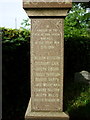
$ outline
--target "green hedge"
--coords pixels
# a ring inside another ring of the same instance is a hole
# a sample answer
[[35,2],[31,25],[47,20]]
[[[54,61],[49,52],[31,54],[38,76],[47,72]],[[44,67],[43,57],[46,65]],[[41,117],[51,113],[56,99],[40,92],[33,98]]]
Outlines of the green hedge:
[[64,61],[65,65],[64,65],[65,67],[65,74],[69,76],[69,75],[72,76],[73,76],[75,72],[80,72],[81,70],[85,70],[90,72],[90,38],[86,37],[77,37],[79,36],[76,37],[72,38],[74,37],[65,38],[65,53],[64,51],[65,55],[64,54],[65,63]]
[[30,56],[29,52],[30,46],[30,32],[27,30],[23,29],[19,30],[13,29],[0,28],[0,31],[2,35],[2,71],[2,76],[3,82],[2,80],[3,94],[2,92],[3,96],[3,105],[2,112],[3,110],[2,116],[3,120],[24,120],[24,116],[27,106],[30,96],[30,67],[29,69],[30,63]]
[[[3,62],[2,68],[3,66],[3,119],[8,120],[12,119],[15,120],[24,120],[24,116],[27,106],[30,96],[30,52],[29,54],[30,46],[30,32],[27,30],[23,29],[19,30],[13,29],[0,28],[0,30],[2,34],[2,46],[3,54],[2,58]],[[78,37],[65,37],[65,50],[64,61],[65,65],[64,66],[64,80],[65,78],[64,85],[64,111],[68,112],[70,116],[71,120],[74,120],[74,118],[82,118],[82,117],[86,120],[90,119],[89,109],[90,103],[90,87],[86,85],[77,84],[73,83],[74,77],[74,73],[78,71],[85,70],[89,71],[90,73],[90,38],[86,37],[80,37],[76,36]]]
[[15,29],[10,29],[4,28],[0,28],[0,30],[2,34],[2,42],[3,44],[6,43],[14,44],[16,46],[13,46],[13,47],[21,45],[21,44],[29,41],[30,37],[30,31],[25,29],[19,29],[21,30]]
[[70,117],[70,120],[82,119],[83,120],[89,120],[90,118],[90,85],[85,84],[81,83],[75,83],[71,82],[73,83],[69,83],[64,86],[64,111],[68,113]]

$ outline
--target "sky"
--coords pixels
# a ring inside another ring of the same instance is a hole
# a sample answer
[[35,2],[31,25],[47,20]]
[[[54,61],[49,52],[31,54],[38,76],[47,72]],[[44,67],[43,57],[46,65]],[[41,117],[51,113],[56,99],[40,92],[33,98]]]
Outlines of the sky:
[[[22,6],[23,0],[0,0],[0,27],[13,28],[13,29],[16,28],[17,28],[17,29],[21,27],[21,23],[23,22],[23,19],[27,19],[28,17],[24,9],[23,8],[23,4]],[[86,0],[88,1],[90,0]]]
[[13,28],[14,29],[15,28],[19,29],[21,26],[21,22],[24,20],[22,19],[27,19],[28,17],[24,9],[23,8],[22,1],[24,0],[0,0],[0,27]]

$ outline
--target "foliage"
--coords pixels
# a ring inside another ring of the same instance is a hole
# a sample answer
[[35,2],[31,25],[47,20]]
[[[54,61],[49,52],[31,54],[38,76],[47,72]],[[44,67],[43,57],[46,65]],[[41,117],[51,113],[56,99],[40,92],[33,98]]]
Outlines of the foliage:
[[64,107],[65,107],[64,109],[69,113],[71,120],[76,118],[80,118],[78,119],[82,118],[86,120],[89,120],[90,118],[90,85],[89,85],[82,83],[69,83],[66,88],[65,92],[64,101],[65,105]]
[[[81,36],[79,37],[83,36],[86,37],[84,36],[89,36],[90,38],[90,13],[86,13],[86,8],[88,7],[88,3],[79,3],[75,2],[77,3],[73,3],[73,7],[72,8],[69,12],[66,18],[65,19],[65,25],[64,32],[65,30],[65,35],[66,39],[68,37],[75,37],[79,36],[77,37]],[[21,24],[22,26],[23,24],[24,28],[30,26],[29,18],[27,19],[25,21],[25,18]]]
[[79,36],[77,37],[81,36],[79,37],[83,36],[81,37],[85,36],[84,37],[89,35],[87,31],[89,25],[90,15],[89,17],[90,13],[86,14],[86,9],[83,8],[83,6],[82,8],[80,4],[74,4],[71,10],[68,14],[66,18],[65,19],[65,29],[64,27],[65,33],[65,37],[76,37]]
[[[84,8],[83,8],[77,4],[78,5],[74,5],[71,11],[68,15],[65,20],[65,56],[64,54],[65,62],[65,69],[64,67],[65,73],[64,74],[66,81],[65,79],[64,94],[64,111],[68,112],[71,118],[80,117],[85,117],[85,120],[89,120],[86,118],[90,118],[90,114],[89,110],[90,106],[90,86],[85,85],[81,84],[77,84],[73,83],[74,77],[73,77],[75,72],[83,70],[88,70],[90,73],[90,39],[88,27],[89,29],[90,27],[88,14],[84,13],[86,12]],[[0,37],[2,32],[3,54],[3,66],[2,64],[3,70],[3,99],[3,110],[6,112],[3,112],[3,117],[6,119],[10,119],[17,120],[15,119],[24,120],[24,116],[27,106],[28,101],[30,97],[30,82],[30,67],[29,69],[30,61],[29,45],[30,34],[29,30],[23,28],[19,29],[21,30],[13,29],[0,28],[1,34],[0,32]],[[25,27],[29,25],[28,20],[24,20],[23,26]]]
[[26,29],[19,29],[21,30],[15,29],[9,29],[2,27],[4,28],[0,28],[0,30],[2,33],[2,43],[17,43],[15,44],[19,45],[23,42],[29,41],[30,31]]
[[[65,71],[65,76],[67,77],[71,77],[71,76],[73,77],[75,72],[78,72],[82,70],[85,70],[90,72],[90,38],[88,37],[68,37],[70,38],[65,38],[65,42],[63,43],[65,43],[64,48],[65,48],[64,53],[64,65],[65,63],[64,67]],[[68,79],[69,81],[71,80],[69,79]]]
[[30,26],[30,19],[29,18],[27,19],[23,19],[23,22],[20,24],[24,27],[22,28],[25,28]]
[[82,2],[81,5],[83,8],[90,8],[90,1],[88,2]]
[[24,118],[25,112],[27,108],[27,104],[30,96],[29,93],[29,84],[27,84],[27,81],[30,81],[29,77],[30,73],[29,71],[30,59],[29,55],[30,43],[29,44],[30,38],[30,33],[28,30],[22,29],[18,30],[14,29],[14,30],[12,29],[0,28],[0,30],[2,34],[2,59],[3,63],[2,66],[2,75],[3,81],[2,85],[3,89],[3,108],[3,112],[2,116],[3,120],[24,120]]
[[[3,56],[3,66],[2,64],[3,70],[3,99],[3,110],[6,112],[3,112],[3,117],[7,119],[11,119],[15,118],[14,120],[18,119],[20,120],[24,120],[24,116],[27,106],[28,101],[30,96],[30,82],[30,69],[29,71],[30,59],[29,46],[30,32],[27,30],[23,29],[17,30],[2,28],[0,28],[0,30],[2,30]],[[66,76],[70,75],[70,78],[70,79],[68,79],[66,85],[65,84],[64,101],[64,110],[68,112],[71,118],[72,117],[73,119],[73,115],[75,117],[81,116],[82,117],[85,112],[86,119],[87,117],[89,117],[89,108],[88,108],[90,101],[89,95],[90,93],[90,88],[87,86],[86,86],[79,84],[71,83],[71,80],[70,82],[71,76],[72,78],[72,73],[74,74],[76,71],[83,70],[87,69],[90,70],[90,38],[86,36],[87,37],[81,37],[76,36],[78,37],[65,37],[65,74],[66,72],[65,77],[67,78],[69,77]],[[8,100],[8,104],[7,102]]]

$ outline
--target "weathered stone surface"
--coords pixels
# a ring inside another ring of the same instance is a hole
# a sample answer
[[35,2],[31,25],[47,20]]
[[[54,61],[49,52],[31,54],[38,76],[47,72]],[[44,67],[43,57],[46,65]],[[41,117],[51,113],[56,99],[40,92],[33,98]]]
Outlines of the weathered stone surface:
[[31,102],[29,102],[29,103],[26,114],[25,115],[25,120],[69,120],[69,116],[63,112],[43,112],[45,111],[39,112],[32,112],[31,109]]
[[32,26],[31,45],[31,84],[31,106],[31,110],[34,111],[62,111],[63,102],[63,19],[32,19]]
[[89,83],[90,85],[90,73],[87,71],[83,71],[75,73],[75,82],[82,82]]
[[43,16],[50,16],[48,17],[53,16],[51,17],[55,16],[59,16],[64,17],[66,16],[68,11],[71,7],[72,5],[71,0],[62,0],[64,1],[60,0],[49,0],[51,1],[47,0],[24,0],[23,3],[23,7],[27,13],[30,18],[40,16],[40,17]]
[[40,17],[44,16],[45,18],[45,16],[49,17],[52,16],[50,17],[56,16],[56,17],[60,16],[65,17],[67,15],[68,9],[62,9],[64,10],[60,9],[51,9],[53,10],[49,9],[26,9],[26,11],[28,15],[29,17],[30,15],[30,18],[39,16]]
[[63,61],[64,57],[63,52],[64,38],[64,28],[63,21],[64,23],[64,18],[67,14],[68,9],[71,8],[71,4],[72,5],[70,0],[24,0],[23,5],[23,7],[31,19],[31,53],[30,51],[31,57],[31,102],[29,102],[28,108],[25,115],[25,119],[28,120],[67,120],[70,118],[64,113],[63,112]]
[[24,8],[27,8],[25,9],[30,8],[71,8],[72,4],[71,0],[24,0],[23,3]]

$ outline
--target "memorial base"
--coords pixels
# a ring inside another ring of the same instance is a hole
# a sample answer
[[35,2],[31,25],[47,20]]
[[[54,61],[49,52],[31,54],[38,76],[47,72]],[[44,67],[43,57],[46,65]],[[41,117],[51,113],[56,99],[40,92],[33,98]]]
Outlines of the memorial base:
[[63,112],[32,112],[31,109],[31,104],[30,106],[31,102],[30,101],[25,115],[25,120],[69,120],[69,116]]

